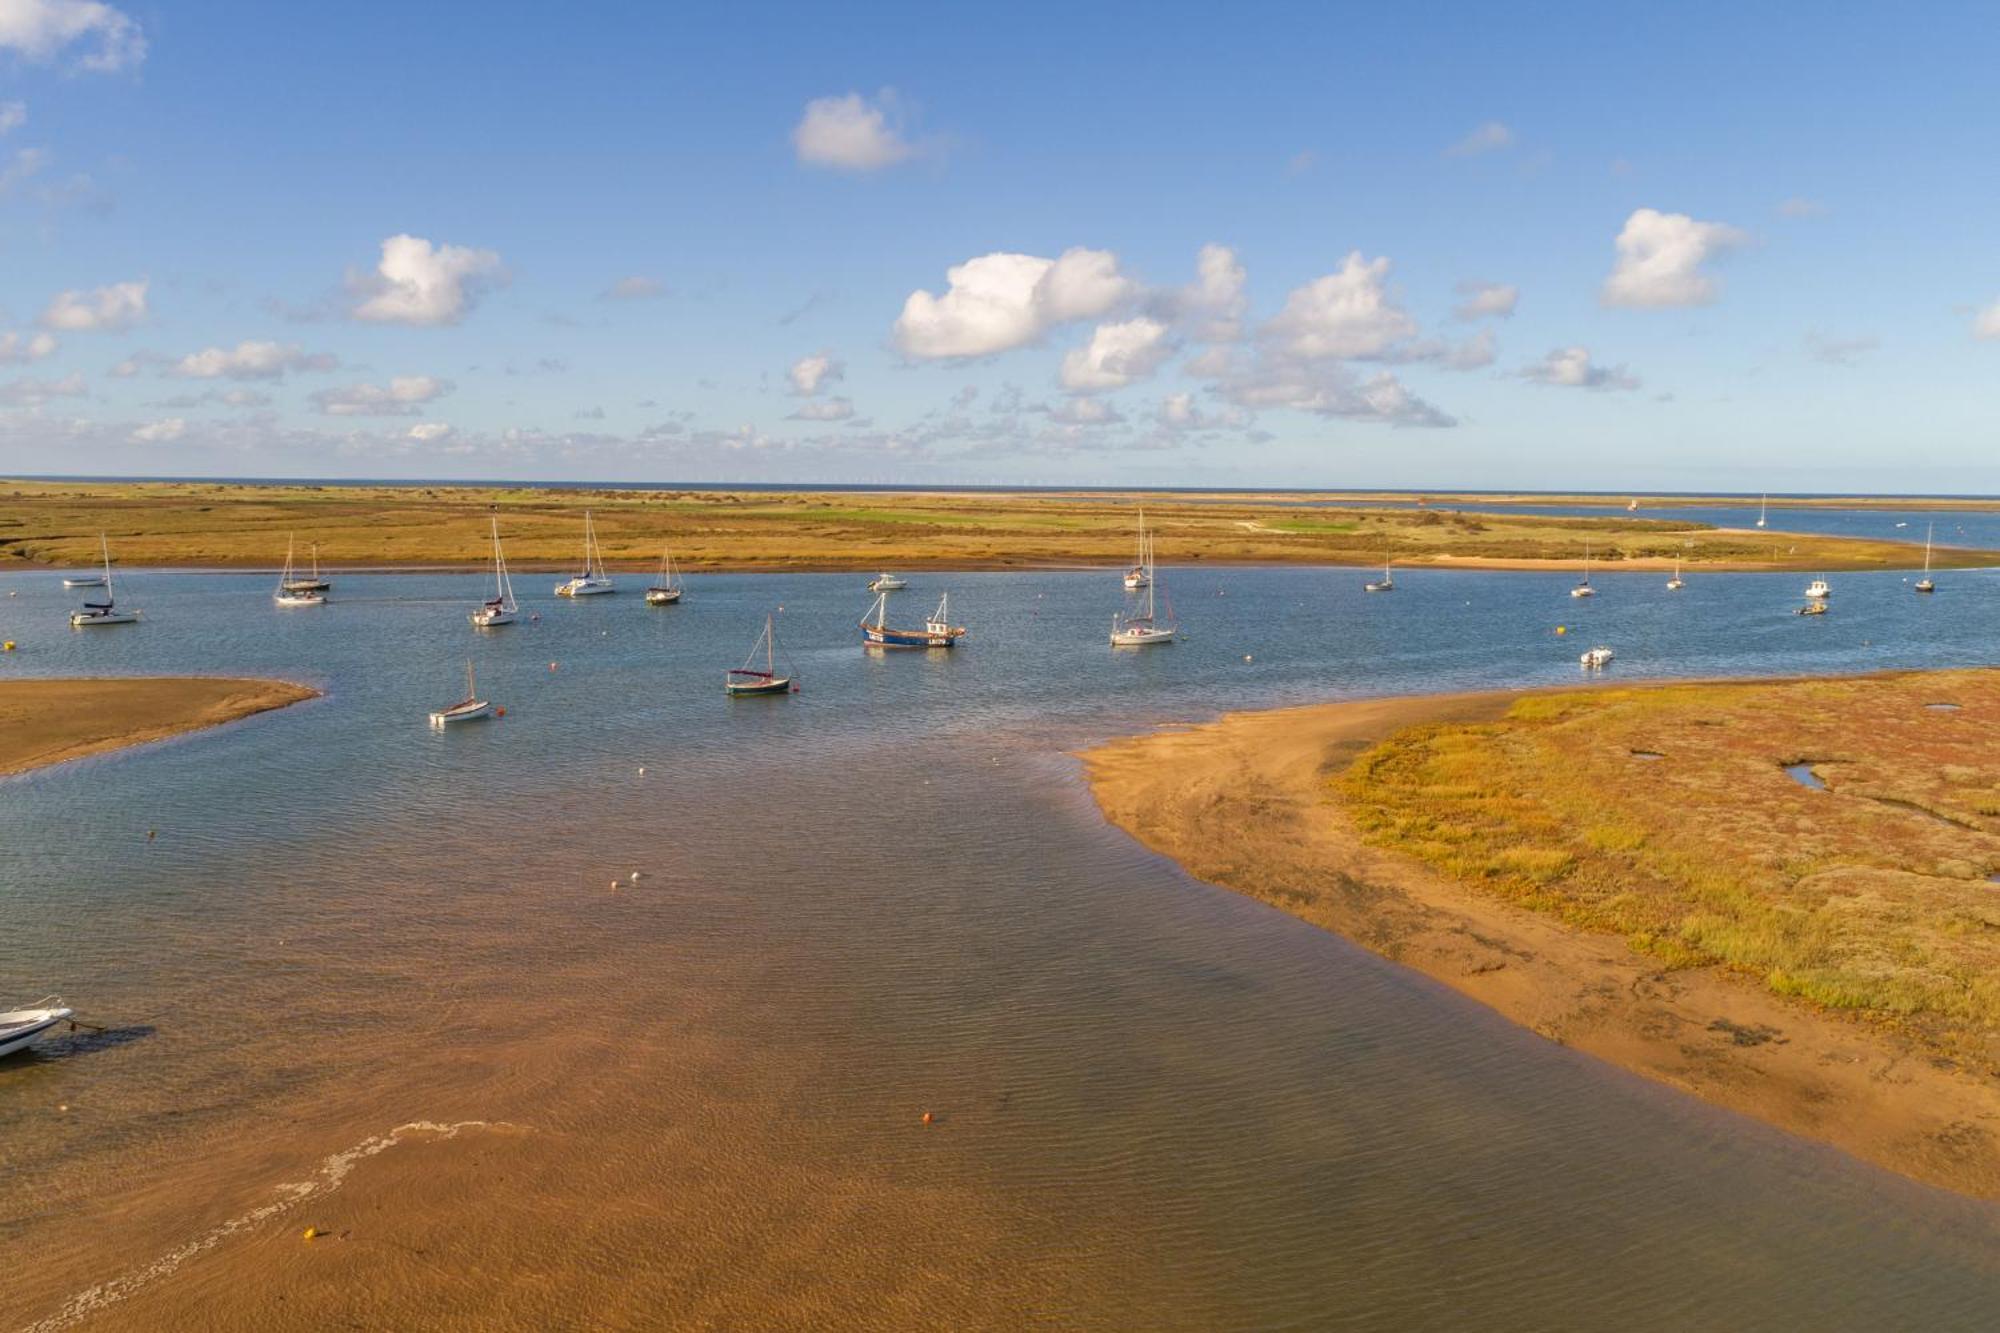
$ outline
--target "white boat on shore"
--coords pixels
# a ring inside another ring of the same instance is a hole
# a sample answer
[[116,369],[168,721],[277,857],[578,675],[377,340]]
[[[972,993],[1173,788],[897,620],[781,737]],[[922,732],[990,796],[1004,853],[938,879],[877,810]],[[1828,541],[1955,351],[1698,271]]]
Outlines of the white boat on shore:
[[585,557],[582,571],[554,588],[556,595],[572,598],[613,593],[616,589],[604,567],[600,548],[595,537],[593,514],[587,510],[585,516]]
[[471,624],[477,628],[492,628],[514,623],[518,610],[497,531],[497,518],[490,518],[496,585],[496,594],[468,616]]
[[0,1012],[0,1059],[22,1051],[62,1023],[72,1018],[74,1011],[63,1005],[60,996],[49,995],[36,1006]]

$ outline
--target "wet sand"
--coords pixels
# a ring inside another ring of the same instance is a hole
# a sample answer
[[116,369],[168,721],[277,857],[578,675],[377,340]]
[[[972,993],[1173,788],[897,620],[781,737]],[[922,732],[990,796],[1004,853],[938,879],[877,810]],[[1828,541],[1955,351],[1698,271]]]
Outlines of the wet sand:
[[1921,1181],[1985,1199],[2000,1199],[2000,1086],[1945,1067],[1896,1035],[1790,1002],[1718,969],[1665,970],[1617,937],[1579,933],[1550,918],[1478,895],[1411,858],[1366,846],[1326,781],[1369,746],[1406,726],[1429,722],[1472,722],[1498,717],[1522,691],[1350,702],[1227,716],[1209,725],[1119,740],[1082,755],[1095,797],[1108,819],[1201,879],[1255,897],[1439,980],[1549,1039]]
[[318,696],[317,690],[285,681],[207,677],[39,679],[0,681],[0,777],[214,726]]

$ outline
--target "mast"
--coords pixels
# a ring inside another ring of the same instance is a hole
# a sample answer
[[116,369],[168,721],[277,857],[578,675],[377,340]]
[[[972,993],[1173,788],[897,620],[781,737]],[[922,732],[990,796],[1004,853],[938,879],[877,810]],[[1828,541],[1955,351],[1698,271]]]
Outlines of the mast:
[[311,543],[312,577],[316,583],[319,579],[319,568],[317,556],[317,542]]
[[468,702],[476,698],[476,688],[473,663],[469,658],[467,664],[468,681],[466,698]]
[[1934,523],[1927,525],[1924,572],[1927,578],[1931,569],[1931,559],[1932,537],[1934,529]]
[[282,573],[279,587],[281,592],[286,591],[292,579],[295,549],[295,538],[288,534],[288,546],[286,562]]
[[112,589],[111,566],[108,553],[108,535],[101,531],[100,537],[105,575],[105,600],[108,605],[115,603]]
[[767,678],[775,679],[775,649],[774,616],[767,614],[767,623],[764,637],[767,651]]

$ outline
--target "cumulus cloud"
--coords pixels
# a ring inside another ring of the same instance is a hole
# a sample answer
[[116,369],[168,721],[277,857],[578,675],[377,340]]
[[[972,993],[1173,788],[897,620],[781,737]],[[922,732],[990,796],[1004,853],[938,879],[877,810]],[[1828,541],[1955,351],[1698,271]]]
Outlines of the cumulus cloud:
[[24,101],[13,100],[0,103],[0,136],[9,133],[25,124],[27,120],[27,107]]
[[1456,289],[1463,299],[1453,310],[1458,319],[1468,321],[1490,318],[1510,318],[1515,312],[1518,300],[1518,289],[1512,285],[1469,280],[1458,283]]
[[1973,332],[1975,337],[1982,340],[2000,340],[2000,299],[1991,304],[1978,313],[1975,319]]
[[373,273],[350,273],[348,286],[356,301],[350,313],[358,320],[426,326],[457,324],[489,289],[505,282],[500,256],[494,251],[446,244],[434,245],[430,240],[400,233],[381,242],[381,257]]
[[1358,250],[1348,253],[1339,271],[1321,277],[1291,292],[1282,311],[1263,330],[1288,355],[1303,359],[1379,357],[1397,343],[1417,333],[1417,322],[1391,300],[1384,283],[1391,264],[1387,256],[1366,261]]
[[1814,359],[1827,364],[1847,366],[1855,364],[1863,355],[1879,348],[1879,340],[1873,336],[1839,337],[1824,335],[1815,331],[1806,334],[1804,340],[1807,351]]
[[441,422],[419,422],[411,426],[407,433],[407,438],[420,443],[432,443],[446,440],[456,432],[452,425]]
[[1056,259],[1004,252],[977,257],[947,270],[947,290],[940,297],[919,289],[908,297],[893,329],[894,342],[906,356],[927,359],[971,358],[990,355],[1035,342],[1057,325],[1101,316],[1134,295],[1138,286],[1119,272],[1115,253],[1079,248],[1069,249]]
[[19,364],[45,359],[57,349],[59,343],[51,334],[44,332],[25,337],[14,330],[0,335],[0,364]]
[[1473,156],[1506,149],[1514,144],[1516,135],[1508,126],[1498,121],[1488,121],[1481,124],[1445,151],[1451,156]]
[[133,442],[146,443],[170,442],[180,439],[188,431],[188,422],[182,418],[166,418],[149,422],[134,429],[131,434]]
[[58,380],[44,380],[31,377],[23,377],[0,385],[0,405],[13,406],[37,407],[55,398],[86,396],[88,391],[81,373],[75,372]]
[[1436,360],[1446,368],[1458,371],[1470,371],[1491,365],[1497,357],[1496,339],[1491,329],[1483,329],[1462,343],[1442,345]]
[[628,275],[618,279],[598,295],[599,299],[607,301],[624,301],[657,299],[668,294],[665,285],[656,279],[641,275]]
[[53,298],[38,320],[42,328],[67,332],[107,332],[128,330],[147,316],[149,279],[102,286],[88,290],[65,290]]
[[893,90],[884,90],[873,102],[857,92],[811,100],[791,135],[798,162],[809,166],[856,172],[869,172],[892,166],[913,156],[917,149],[903,135],[901,109]]
[[415,415],[421,413],[423,405],[450,392],[454,386],[450,381],[428,376],[410,376],[391,379],[386,386],[364,383],[316,392],[311,396],[321,414],[337,416]]
[[1272,408],[1286,408],[1326,417],[1378,423],[1401,427],[1453,427],[1458,420],[1411,392],[1391,371],[1383,370],[1361,380],[1344,363],[1267,357],[1247,366],[1233,363],[1215,385],[1229,403],[1253,411]]
[[1240,338],[1248,301],[1244,295],[1247,272],[1232,248],[1212,243],[1203,245],[1197,256],[1197,277],[1194,283],[1182,288],[1179,294],[1179,314],[1194,337],[1206,342],[1230,342]]
[[853,402],[843,396],[802,403],[787,419],[822,422],[844,421],[854,416]]
[[1072,393],[1089,393],[1121,388],[1152,375],[1173,351],[1167,339],[1168,327],[1162,322],[1143,316],[1128,321],[1098,325],[1086,345],[1068,351],[1061,364],[1060,383]]
[[1069,426],[1103,426],[1123,423],[1124,418],[1113,406],[1100,400],[1085,398],[1066,400],[1047,411],[1050,420]]
[[1599,296],[1604,305],[1643,308],[1682,307],[1712,303],[1718,291],[1716,280],[1700,270],[1703,263],[1714,256],[1747,243],[1747,234],[1727,224],[1697,221],[1687,214],[1670,214],[1643,207],[1631,213],[1615,242],[1617,258]]
[[816,395],[826,383],[844,378],[844,364],[823,352],[801,358],[792,365],[787,373],[795,395],[808,397]]
[[1522,378],[1545,386],[1576,388],[1592,390],[1634,390],[1640,387],[1640,380],[1628,374],[1624,365],[1609,367],[1594,364],[1589,351],[1581,346],[1552,350],[1542,361],[1523,367],[1518,373]]
[[143,30],[127,13],[99,0],[0,0],[0,50],[11,50],[32,63],[47,63],[75,48],[74,69],[93,72],[115,72],[141,63],[148,50]]
[[338,367],[338,358],[329,353],[305,353],[299,345],[262,341],[242,341],[232,349],[215,346],[183,356],[166,372],[173,377],[195,379],[278,380],[290,371],[330,371]]

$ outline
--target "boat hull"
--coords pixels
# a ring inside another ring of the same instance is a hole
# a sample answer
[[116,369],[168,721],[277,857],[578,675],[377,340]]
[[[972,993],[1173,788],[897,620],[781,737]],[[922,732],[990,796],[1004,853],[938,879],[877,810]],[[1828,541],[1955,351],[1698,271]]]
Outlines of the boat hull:
[[1110,643],[1117,647],[1145,647],[1172,643],[1176,637],[1176,630],[1138,629],[1111,632]]
[[950,649],[964,632],[961,628],[951,628],[934,631],[902,631],[863,624],[861,630],[865,646],[894,649]]
[[514,624],[516,620],[516,613],[511,611],[494,611],[490,612],[481,610],[470,614],[468,619],[475,628],[491,628]]
[[430,713],[430,726],[439,729],[485,719],[492,715],[492,707],[488,701],[475,701],[454,706],[448,709]]
[[660,606],[677,604],[682,599],[682,590],[678,588],[655,588],[647,588],[645,595],[645,602],[649,605]]
[[312,607],[325,605],[327,598],[316,593],[285,593],[274,596],[274,605],[281,607]]
[[725,692],[732,697],[745,697],[789,694],[792,690],[792,680],[786,676],[748,681],[727,680],[725,684]]
[[101,588],[106,586],[105,580],[101,577],[63,578],[62,587],[69,589]]
[[85,628],[137,623],[140,617],[138,612],[94,613],[80,612],[72,613],[69,619],[70,625],[75,628]]
[[0,1016],[0,1059],[26,1049],[70,1017],[73,1011],[67,1008],[41,1010],[17,1011]]
[[616,590],[610,581],[585,578],[574,578],[554,588],[555,595],[571,598],[609,594]]
[[330,580],[305,579],[285,581],[284,588],[286,592],[303,593],[321,592],[330,591]]

